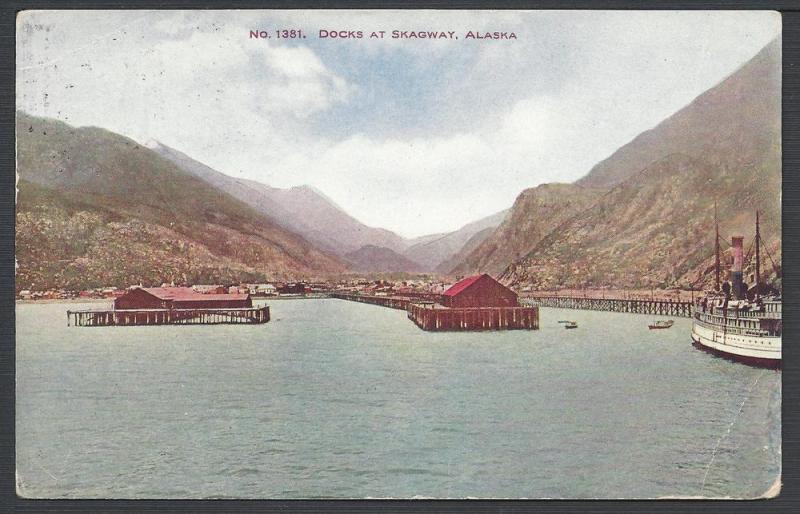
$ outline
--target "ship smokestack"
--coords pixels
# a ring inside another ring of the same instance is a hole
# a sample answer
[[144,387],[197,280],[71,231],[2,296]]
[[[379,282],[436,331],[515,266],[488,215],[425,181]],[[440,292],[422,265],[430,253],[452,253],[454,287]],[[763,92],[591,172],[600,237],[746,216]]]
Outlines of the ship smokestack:
[[743,299],[745,295],[743,284],[743,236],[732,236],[732,250],[733,262],[731,268],[732,293],[736,299]]

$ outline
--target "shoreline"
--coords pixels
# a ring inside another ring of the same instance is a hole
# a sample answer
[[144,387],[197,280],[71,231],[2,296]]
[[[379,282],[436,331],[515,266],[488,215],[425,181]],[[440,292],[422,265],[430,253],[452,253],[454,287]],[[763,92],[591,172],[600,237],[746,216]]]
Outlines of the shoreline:
[[27,299],[15,299],[15,304],[42,304],[63,303],[67,304],[80,303],[113,303],[113,299],[101,298],[73,298],[71,299],[41,299],[37,300]]
[[[703,295],[702,291],[675,290],[613,289],[562,289],[560,290],[543,290],[523,292],[518,293],[520,298],[532,299],[545,296],[598,299],[621,299],[661,301],[690,301],[692,297],[697,298]],[[113,303],[114,298],[72,298],[70,299],[15,299],[15,304],[41,304],[62,303],[66,304],[83,303]],[[252,297],[253,301],[294,300],[303,300],[329,298],[330,294],[318,294],[287,296]]]
[[[114,298],[74,298],[72,299],[41,299],[37,300],[27,299],[15,299],[15,304],[54,304],[58,303],[65,304],[102,303],[108,303],[113,304]],[[281,297],[251,297],[253,301],[291,300],[298,300],[321,299],[329,298],[328,294],[319,296],[303,296]]]

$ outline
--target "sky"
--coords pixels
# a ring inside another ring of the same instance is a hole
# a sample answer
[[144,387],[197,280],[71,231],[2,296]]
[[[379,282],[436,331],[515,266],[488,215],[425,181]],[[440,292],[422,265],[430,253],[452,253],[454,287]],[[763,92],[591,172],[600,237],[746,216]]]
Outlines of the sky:
[[[156,139],[230,176],[253,179],[275,187],[314,186],[360,221],[410,237],[449,231],[512,206],[520,191],[546,182],[571,182],[584,176],[593,166],[640,133],[652,127],[725,78],[781,33],[780,15],[773,12],[716,11],[28,11],[17,19],[17,108],[35,115],[53,117],[76,126],[99,126],[143,143]],[[452,31],[458,39],[391,39],[392,31]],[[513,32],[517,39],[466,39],[467,32]],[[320,31],[362,31],[363,38],[320,38]],[[300,29],[305,38],[276,38],[276,29]],[[252,30],[270,31],[270,39],[249,37]],[[386,31],[385,38],[369,38],[372,31]]]

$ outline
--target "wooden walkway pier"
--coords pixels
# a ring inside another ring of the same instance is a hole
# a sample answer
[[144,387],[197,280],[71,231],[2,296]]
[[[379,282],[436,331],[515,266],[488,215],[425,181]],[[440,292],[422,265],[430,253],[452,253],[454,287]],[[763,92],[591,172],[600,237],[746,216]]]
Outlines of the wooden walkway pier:
[[427,331],[462,331],[507,330],[521,329],[534,330],[539,328],[538,306],[449,308],[416,298],[412,298],[392,296],[375,296],[344,293],[333,293],[330,297],[407,311],[407,317],[420,328]]
[[529,296],[519,301],[522,303],[544,307],[604,311],[682,317],[692,317],[693,307],[691,302],[672,300],[651,300],[608,298],[594,298],[567,296]]
[[267,323],[270,319],[270,311],[268,306],[254,308],[215,308],[193,309],[161,309],[89,310],[67,311],[67,325],[86,326],[92,327],[103,326],[171,325],[200,325],[229,324],[258,324]]
[[448,308],[433,304],[411,303],[408,309],[408,318],[414,322],[420,328],[427,331],[472,331],[495,330],[537,330],[539,326],[538,306],[518,307],[488,307]]
[[345,300],[381,306],[401,310],[407,310],[412,301],[413,300],[407,297],[389,296],[380,296],[364,295],[348,293],[337,293],[339,292],[330,294],[330,297]]

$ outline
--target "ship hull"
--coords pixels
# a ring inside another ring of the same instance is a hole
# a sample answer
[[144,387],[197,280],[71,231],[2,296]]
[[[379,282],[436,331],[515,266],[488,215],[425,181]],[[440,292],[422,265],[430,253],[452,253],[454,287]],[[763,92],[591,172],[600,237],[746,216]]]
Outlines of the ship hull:
[[781,337],[765,337],[728,334],[723,329],[695,322],[693,324],[691,336],[695,347],[717,356],[752,366],[774,369],[781,369]]

